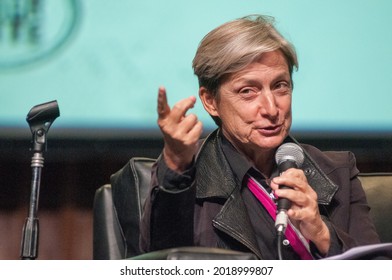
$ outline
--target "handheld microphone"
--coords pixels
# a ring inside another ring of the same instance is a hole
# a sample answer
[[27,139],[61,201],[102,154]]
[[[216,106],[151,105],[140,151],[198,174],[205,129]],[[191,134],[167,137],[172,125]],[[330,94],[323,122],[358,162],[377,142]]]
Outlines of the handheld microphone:
[[[298,145],[294,143],[285,143],[278,148],[275,155],[275,159],[278,167],[279,175],[290,168],[301,168],[304,160],[304,154],[302,148]],[[275,223],[275,227],[279,235],[280,234],[284,234],[287,226],[288,220],[287,211],[291,205],[291,201],[285,198],[278,198],[277,207],[277,214]],[[282,185],[278,188],[283,189],[291,188],[287,186]]]

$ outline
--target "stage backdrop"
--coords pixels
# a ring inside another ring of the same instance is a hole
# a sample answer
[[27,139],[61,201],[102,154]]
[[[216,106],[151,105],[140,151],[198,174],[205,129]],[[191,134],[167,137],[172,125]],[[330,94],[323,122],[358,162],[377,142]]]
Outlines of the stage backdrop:
[[[51,133],[70,137],[88,135],[102,136],[109,135],[116,137],[126,132],[137,136],[145,132],[156,132],[156,100],[157,90],[160,85],[166,86],[170,105],[189,95],[197,95],[198,85],[191,67],[192,60],[199,42],[207,32],[224,22],[250,14],[264,14],[273,16],[279,29],[297,48],[299,59],[299,71],[294,74],[295,89],[293,94],[294,118],[293,130],[307,132],[330,132],[390,133],[392,129],[391,90],[392,66],[392,0],[332,0],[328,1],[300,0],[187,0],[158,1],[154,0],[117,0],[113,1],[97,0],[35,0],[3,0],[0,4],[0,137],[14,137],[30,133],[25,118],[29,110],[35,105],[57,99],[62,115],[56,120]],[[194,110],[203,121],[206,129],[214,128],[213,123],[198,102]]]

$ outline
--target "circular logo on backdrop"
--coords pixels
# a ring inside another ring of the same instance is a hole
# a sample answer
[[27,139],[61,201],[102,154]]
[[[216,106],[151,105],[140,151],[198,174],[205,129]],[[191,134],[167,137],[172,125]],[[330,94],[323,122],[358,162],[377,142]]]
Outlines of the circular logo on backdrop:
[[69,39],[75,31],[79,21],[80,13],[80,7],[77,0],[0,0],[0,69],[10,69],[30,64],[41,60],[50,56],[60,50]]

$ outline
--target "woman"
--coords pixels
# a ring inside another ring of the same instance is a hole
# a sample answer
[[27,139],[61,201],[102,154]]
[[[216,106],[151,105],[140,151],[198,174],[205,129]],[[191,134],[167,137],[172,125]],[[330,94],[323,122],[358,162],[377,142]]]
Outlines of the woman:
[[[353,154],[349,152],[322,152],[310,145],[301,145],[305,158],[301,169],[292,167],[280,175],[274,158],[277,148],[286,142],[296,142],[289,134],[292,121],[292,72],[298,66],[296,53],[292,45],[283,38],[273,25],[271,18],[262,16],[250,16],[226,23],[207,34],[200,44],[193,62],[194,71],[199,81],[199,97],[205,108],[219,127],[203,141],[198,140],[202,133],[202,124],[194,114],[186,114],[194,105],[197,99],[191,96],[178,102],[171,109],[168,104],[165,89],[160,87],[158,97],[158,124],[164,136],[164,150],[153,168],[151,193],[147,199],[141,224],[141,246],[144,251],[148,251],[181,246],[200,246],[225,248],[254,253],[259,259],[310,259],[335,255],[355,246],[380,242],[369,216],[365,194],[357,177],[358,172]],[[273,208],[276,198],[285,198],[291,201],[291,206],[287,213],[292,231],[291,239],[287,232],[281,253],[276,248],[276,233],[274,216],[265,204],[270,203]],[[269,196],[266,202],[260,200],[255,188]],[[279,189],[279,185],[286,185],[289,189]]]

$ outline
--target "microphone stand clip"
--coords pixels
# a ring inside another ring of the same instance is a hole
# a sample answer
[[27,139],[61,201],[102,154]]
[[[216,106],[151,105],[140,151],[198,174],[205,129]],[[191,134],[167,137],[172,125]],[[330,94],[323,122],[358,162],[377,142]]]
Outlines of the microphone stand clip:
[[41,172],[44,165],[43,151],[46,150],[46,137],[49,129],[53,122],[60,114],[57,101],[53,101],[34,106],[29,112],[26,118],[32,132],[33,154],[31,162],[32,172],[31,189],[29,209],[28,216],[25,221],[21,245],[21,259],[27,259],[31,260],[37,258],[38,247],[39,227],[38,219],[37,215],[38,209],[39,192],[41,180]]

